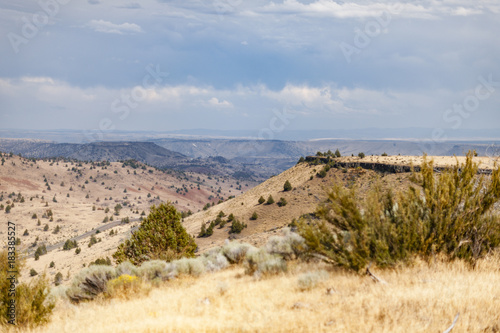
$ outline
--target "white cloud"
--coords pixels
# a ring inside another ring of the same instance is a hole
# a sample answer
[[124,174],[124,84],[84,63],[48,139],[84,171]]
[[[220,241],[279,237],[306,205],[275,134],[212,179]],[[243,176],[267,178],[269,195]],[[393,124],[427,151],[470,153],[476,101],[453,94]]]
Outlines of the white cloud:
[[138,33],[143,32],[140,26],[134,23],[115,24],[111,22],[102,20],[92,20],[86,24],[87,26],[97,32],[110,33],[120,34],[133,33]]
[[229,107],[233,107],[232,103],[229,102],[225,100],[221,101],[219,101],[219,99],[215,97],[212,97],[208,102],[209,105],[217,107],[222,107],[226,108]]
[[[481,14],[482,10],[477,8],[475,3],[463,1],[440,1],[438,2],[433,0],[421,1],[417,4],[396,1],[382,2],[367,2],[365,3],[360,1],[338,2],[331,0],[317,0],[306,4],[296,0],[286,0],[281,3],[271,3],[255,11],[265,13],[288,14],[314,16],[322,17],[349,18],[358,18],[377,17],[387,12],[398,16],[425,19],[434,19],[443,14],[448,15],[459,15],[464,16]],[[485,5],[484,7],[497,7]]]

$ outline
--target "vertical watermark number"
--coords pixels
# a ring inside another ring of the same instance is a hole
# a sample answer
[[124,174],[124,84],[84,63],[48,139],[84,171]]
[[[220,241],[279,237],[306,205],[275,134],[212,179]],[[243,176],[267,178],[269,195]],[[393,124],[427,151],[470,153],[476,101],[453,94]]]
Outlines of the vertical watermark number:
[[18,282],[17,277],[19,273],[18,268],[16,264],[16,232],[15,223],[8,221],[8,246],[7,250],[8,258],[7,280],[9,281],[7,305],[8,311],[8,323],[14,325],[16,324],[16,286]]

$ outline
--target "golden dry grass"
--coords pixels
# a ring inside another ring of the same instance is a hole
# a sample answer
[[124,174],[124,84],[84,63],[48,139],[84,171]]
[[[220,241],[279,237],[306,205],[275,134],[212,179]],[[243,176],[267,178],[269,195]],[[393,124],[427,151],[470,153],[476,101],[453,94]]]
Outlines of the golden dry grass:
[[61,301],[57,306],[52,321],[48,325],[28,332],[259,332],[444,332],[451,324],[456,314],[461,313],[452,332],[499,332],[500,326],[500,255],[482,260],[474,271],[462,262],[447,263],[439,262],[430,264],[419,262],[410,267],[374,272],[388,284],[374,283],[369,277],[331,269],[328,278],[309,291],[300,291],[297,278],[302,272],[326,268],[320,264],[292,263],[289,273],[260,280],[243,274],[243,268],[237,267],[198,278],[187,277],[172,281],[152,290],[149,296],[130,300],[118,299],[83,304],[76,306]]

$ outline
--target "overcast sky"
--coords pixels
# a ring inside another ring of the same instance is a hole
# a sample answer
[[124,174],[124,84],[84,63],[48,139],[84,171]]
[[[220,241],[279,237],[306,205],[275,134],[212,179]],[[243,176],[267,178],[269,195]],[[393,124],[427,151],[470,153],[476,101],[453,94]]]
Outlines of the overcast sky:
[[260,0],[146,0],[138,2],[111,0],[0,0],[0,128],[93,130],[98,131],[124,130],[235,129],[275,132],[303,129],[422,127],[449,130],[461,129],[500,128],[500,1],[429,0],[406,2],[307,0],[264,1]]

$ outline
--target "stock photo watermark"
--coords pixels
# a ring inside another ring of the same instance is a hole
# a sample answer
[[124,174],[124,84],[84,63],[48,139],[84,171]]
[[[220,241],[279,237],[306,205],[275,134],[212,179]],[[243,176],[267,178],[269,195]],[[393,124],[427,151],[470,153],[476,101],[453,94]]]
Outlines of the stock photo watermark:
[[49,24],[50,20],[54,18],[60,11],[61,7],[69,3],[72,0],[39,0],[37,3],[41,10],[38,11],[30,16],[23,16],[21,19],[22,25],[19,33],[9,32],[7,37],[15,54],[20,52],[21,45],[26,45],[30,40],[34,39],[45,26]]
[[[478,110],[481,101],[484,101],[490,98],[495,91],[495,87],[500,86],[500,82],[494,82],[491,73],[486,80],[482,75],[477,78],[479,82],[474,89],[474,93],[468,95],[463,99],[461,103],[456,103],[450,108],[445,110],[442,117],[445,123],[450,124],[452,129],[459,129],[465,120]],[[446,132],[443,128],[435,128],[432,134],[432,141],[437,142],[442,141],[447,139]]]
[[[141,86],[136,86],[127,93],[122,93],[120,97],[114,100],[111,104],[111,112],[117,116],[119,121],[124,121],[129,117],[131,110],[137,108],[142,101],[146,99],[148,92],[148,90],[155,89],[163,83],[165,78],[169,76],[168,72],[162,72],[159,65],[154,66],[150,64],[144,69],[147,73],[143,78]],[[116,129],[116,120],[106,117],[100,120],[98,124],[98,128],[91,130],[86,130],[84,134],[85,138],[89,141],[102,141],[106,132],[112,131]]]
[[221,20],[222,20],[224,16],[225,15],[231,12],[237,7],[243,4],[243,0],[215,0],[213,3],[213,7],[214,7],[220,21]]
[[271,117],[269,121],[268,126],[261,129],[258,133],[258,139],[250,142],[245,142],[239,147],[240,151],[244,152],[247,154],[256,153],[262,150],[263,148],[259,143],[259,141],[266,140],[274,140],[276,134],[282,133],[291,123],[297,116],[286,105],[281,111],[274,109],[273,112],[274,116]]
[[359,54],[371,44],[373,40],[379,36],[385,31],[392,21],[394,15],[398,14],[401,10],[401,3],[391,8],[384,9],[381,14],[370,20],[365,23],[363,28],[355,27],[353,39],[352,43],[342,42],[338,45],[347,63],[351,63],[354,56]]
[[[500,87],[500,82],[494,81],[492,73],[486,78],[480,75],[477,79],[478,83],[473,90],[473,92],[469,94],[459,103],[454,104],[443,112],[442,119],[445,123],[451,125],[451,130],[456,130],[462,127],[465,120],[478,111],[482,102],[490,98],[495,91],[497,87]],[[432,154],[435,148],[436,144],[445,142],[449,138],[447,134],[447,130],[450,130],[442,127],[435,127],[431,134],[431,140],[419,142],[419,146],[422,151],[427,153]],[[499,152],[491,148],[490,153],[493,157],[494,155],[493,151]]]

